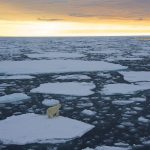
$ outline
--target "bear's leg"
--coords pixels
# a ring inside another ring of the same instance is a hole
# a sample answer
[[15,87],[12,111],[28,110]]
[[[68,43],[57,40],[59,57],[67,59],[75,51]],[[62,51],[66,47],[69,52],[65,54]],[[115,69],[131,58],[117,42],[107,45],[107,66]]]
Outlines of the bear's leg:
[[55,115],[51,113],[50,116],[50,118],[53,118],[54,116]]
[[59,116],[59,111],[57,111],[56,114],[56,116]]
[[51,112],[47,112],[48,118],[53,118],[53,114],[52,116]]

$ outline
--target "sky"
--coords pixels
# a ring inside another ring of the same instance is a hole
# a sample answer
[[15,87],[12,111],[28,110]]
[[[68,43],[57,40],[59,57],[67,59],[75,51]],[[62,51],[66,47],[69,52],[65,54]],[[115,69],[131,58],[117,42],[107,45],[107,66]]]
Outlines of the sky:
[[150,35],[150,0],[0,0],[0,36],[99,36],[132,35]]

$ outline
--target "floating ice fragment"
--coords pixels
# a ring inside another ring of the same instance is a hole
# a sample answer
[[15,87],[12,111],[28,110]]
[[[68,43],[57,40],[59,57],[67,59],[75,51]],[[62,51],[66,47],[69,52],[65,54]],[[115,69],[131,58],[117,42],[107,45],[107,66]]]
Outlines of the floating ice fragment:
[[102,88],[102,93],[106,95],[110,95],[121,94],[134,94],[136,92],[150,89],[150,82],[141,82],[137,84],[127,84],[123,83],[109,84],[105,85],[103,89]]
[[59,100],[51,99],[45,99],[43,102],[42,100],[42,104],[46,106],[55,106],[55,105],[59,104]]
[[150,81],[150,72],[148,71],[127,71],[129,72],[125,71],[120,71],[122,72],[118,72],[123,75],[125,80],[131,82],[148,81]]
[[64,82],[62,83],[48,83],[42,84],[38,87],[34,89],[31,90],[32,93],[36,93],[53,94],[60,94],[65,95],[82,96],[87,96],[93,94],[93,91],[90,91],[95,88],[95,86],[92,82],[88,83],[84,82]]
[[50,119],[46,116],[44,115],[40,115],[29,113],[30,114],[25,114],[21,115],[8,117],[7,119],[3,120],[0,121],[0,142],[1,140],[3,144],[12,144],[23,145],[33,143],[61,143],[80,137],[93,128],[94,128],[94,126],[72,119],[67,118],[61,116]]
[[30,99],[30,97],[23,93],[15,93],[11,94],[3,96],[0,97],[0,103],[12,103],[20,101],[24,101],[25,100]]
[[141,117],[138,118],[138,121],[141,123],[149,123],[150,122],[149,119],[147,119],[141,116]]
[[84,109],[81,113],[88,116],[93,116],[97,113],[94,111],[93,111],[85,109],[85,111]]
[[74,72],[81,72],[106,71],[119,70],[123,69],[127,69],[127,67],[123,66],[122,66],[119,64],[115,64],[102,61],[92,61],[74,60],[36,60],[30,61],[25,60],[27,61],[1,61],[0,66],[0,73],[11,74],[36,74],[51,73],[55,73]]

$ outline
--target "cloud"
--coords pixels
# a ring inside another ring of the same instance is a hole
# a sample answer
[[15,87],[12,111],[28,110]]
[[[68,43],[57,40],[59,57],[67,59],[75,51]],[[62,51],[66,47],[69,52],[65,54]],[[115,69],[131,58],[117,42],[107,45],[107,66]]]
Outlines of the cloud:
[[65,19],[52,18],[39,18],[36,20],[43,21],[65,21]]
[[[18,14],[18,18],[22,19],[21,15],[22,16],[26,14],[27,17],[34,16],[31,18],[39,18],[36,20],[47,21],[61,21],[65,20],[69,18],[80,18],[78,19],[86,18],[93,19],[91,18],[106,19],[116,19],[133,20],[137,20],[141,21],[146,19],[150,19],[150,10],[149,8],[150,4],[150,0],[0,0],[0,18],[3,18],[3,16],[8,16],[12,18],[13,18],[13,16],[17,18],[16,16],[12,15],[15,11],[17,16],[17,14]],[[8,8],[6,7],[9,6]]]
[[69,14],[69,16],[76,17],[86,18],[91,17],[96,17],[96,15],[88,14],[76,13],[73,13]]

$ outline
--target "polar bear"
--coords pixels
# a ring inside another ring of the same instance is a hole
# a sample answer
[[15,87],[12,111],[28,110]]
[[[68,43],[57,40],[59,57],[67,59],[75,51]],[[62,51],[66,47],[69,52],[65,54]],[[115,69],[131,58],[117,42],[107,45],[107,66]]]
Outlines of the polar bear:
[[52,118],[56,116],[59,116],[59,109],[61,108],[61,104],[58,104],[52,107],[49,107],[47,110],[47,114],[49,118]]

